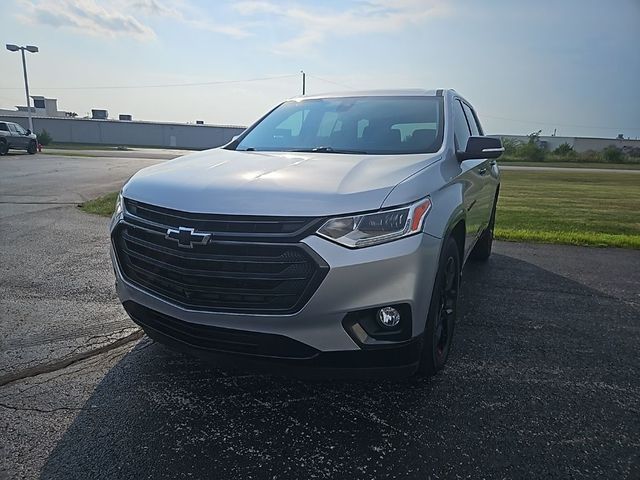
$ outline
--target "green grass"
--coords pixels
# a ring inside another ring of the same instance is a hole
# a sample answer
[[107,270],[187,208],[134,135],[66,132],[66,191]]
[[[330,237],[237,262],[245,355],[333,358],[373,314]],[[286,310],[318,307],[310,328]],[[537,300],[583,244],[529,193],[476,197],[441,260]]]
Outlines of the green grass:
[[579,168],[617,169],[622,170],[636,170],[640,169],[640,163],[620,163],[576,162],[530,162],[524,161],[508,160],[503,163],[500,158],[498,162],[504,166],[523,166],[546,167]]
[[71,143],[58,142],[53,142],[45,147],[46,148],[64,150],[90,150],[113,151],[123,151],[119,147],[123,146],[126,150],[134,150],[139,148],[164,150],[165,149],[195,150],[196,151],[200,149],[193,149],[182,147],[174,147],[151,145],[146,146],[144,145],[138,145],[132,146],[128,145],[108,144]]
[[580,172],[527,172],[503,171],[500,196],[496,218],[496,238],[511,241],[524,241],[578,245],[609,246],[640,249],[640,176],[633,174],[603,174]]
[[69,157],[73,157],[96,158],[105,158],[98,155],[88,153],[72,151],[57,152],[45,151],[44,150],[40,153],[44,155],[49,155]]
[[111,216],[115,209],[115,204],[118,196],[118,192],[113,192],[86,202],[79,206],[80,209],[87,213],[105,216]]
[[59,149],[68,150],[98,150],[113,151],[117,150],[117,146],[98,144],[64,143],[60,143],[52,142],[52,143],[43,148]]
[[[500,196],[497,213],[495,234],[497,239],[511,241],[618,247],[640,249],[640,175],[635,174],[613,173],[602,174],[581,172],[553,172],[503,171]],[[113,213],[117,196],[114,192],[83,204],[80,208],[85,212],[107,216]]]

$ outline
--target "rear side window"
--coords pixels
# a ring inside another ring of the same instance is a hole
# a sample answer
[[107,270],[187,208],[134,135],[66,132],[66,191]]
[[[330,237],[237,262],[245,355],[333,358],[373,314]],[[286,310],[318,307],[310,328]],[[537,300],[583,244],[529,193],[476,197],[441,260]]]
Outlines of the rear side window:
[[18,132],[15,125],[11,124],[7,124],[10,132],[17,133],[19,133]]
[[463,103],[463,108],[469,125],[473,136],[477,136],[482,135],[482,131],[472,110],[467,104]]
[[6,123],[0,123],[0,131],[8,131],[8,128]]
[[470,132],[462,106],[459,100],[455,100],[453,103],[453,109],[454,135],[458,150],[465,151]]

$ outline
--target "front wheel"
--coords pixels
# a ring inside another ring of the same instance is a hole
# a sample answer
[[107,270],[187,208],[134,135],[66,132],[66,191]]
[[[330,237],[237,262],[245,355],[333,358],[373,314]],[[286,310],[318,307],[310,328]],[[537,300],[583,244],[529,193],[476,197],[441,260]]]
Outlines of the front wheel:
[[458,246],[454,238],[449,237],[444,244],[441,254],[430,304],[423,340],[423,350],[421,360],[418,369],[418,375],[433,376],[443,368],[446,362],[451,348],[457,315],[457,309],[461,267]]
[[0,140],[0,156],[6,155],[9,149],[6,140]]
[[31,141],[28,146],[27,151],[30,154],[35,154],[37,151],[37,145],[35,141]]

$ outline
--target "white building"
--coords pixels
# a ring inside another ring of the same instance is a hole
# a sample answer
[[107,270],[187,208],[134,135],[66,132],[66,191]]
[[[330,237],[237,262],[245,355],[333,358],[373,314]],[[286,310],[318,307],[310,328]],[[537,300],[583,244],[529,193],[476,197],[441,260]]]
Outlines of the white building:
[[[42,96],[31,95],[32,103],[31,112],[33,117],[71,117],[76,116],[71,112],[63,111],[59,111],[57,107],[57,99],[51,98],[46,98]],[[0,115],[8,115],[24,117],[28,117],[28,107],[24,106],[16,106],[17,110],[0,109]]]
[[[634,139],[614,138],[578,137],[544,136],[538,136],[538,143],[550,151],[552,151],[561,145],[566,143],[579,153],[592,150],[596,151],[600,151],[609,146],[614,146],[620,149],[633,148],[640,148],[640,140]],[[528,143],[529,137],[525,135],[488,135],[497,138],[509,138],[524,143]]]

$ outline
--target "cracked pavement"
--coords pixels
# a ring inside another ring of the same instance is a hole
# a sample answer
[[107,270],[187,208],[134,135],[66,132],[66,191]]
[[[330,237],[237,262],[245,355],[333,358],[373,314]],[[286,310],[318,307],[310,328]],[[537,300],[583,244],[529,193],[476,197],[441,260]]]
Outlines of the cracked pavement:
[[[172,352],[145,337],[50,372],[0,386],[0,478],[82,479],[89,478],[241,478],[253,479],[346,478],[600,478],[640,479],[640,251],[497,243],[494,255],[487,264],[469,264],[464,271],[461,311],[449,366],[432,380],[364,381],[306,381],[231,369]],[[57,339],[64,344],[64,332],[86,325],[114,332],[129,325],[113,294],[106,247],[106,222],[93,221],[71,207],[60,207],[84,218],[89,255],[77,250],[70,260],[41,261],[30,286],[27,274],[2,291],[26,295],[23,306],[38,324],[31,336]],[[77,273],[69,282],[46,281],[45,268],[70,268]],[[10,331],[5,303],[1,330],[18,344],[23,335]],[[66,293],[67,304],[61,309],[45,293]],[[3,274],[13,269],[5,269],[7,244],[2,243]],[[57,222],[75,222],[73,214],[57,218]],[[84,340],[103,334],[88,328]],[[39,350],[33,341],[24,347],[29,352]],[[51,252],[43,247],[37,254],[46,256]],[[72,340],[69,352],[81,345]],[[93,286],[83,292],[83,280]],[[76,316],[69,315],[76,299]],[[0,239],[8,238],[3,227]]]
[[155,159],[89,158],[40,155],[11,154],[0,158],[0,299],[0,380],[21,371],[75,356],[106,345],[137,330],[117,302],[113,287],[113,274],[105,256],[108,251],[108,219],[83,213],[76,208],[76,204],[119,188],[136,170],[160,161]]

